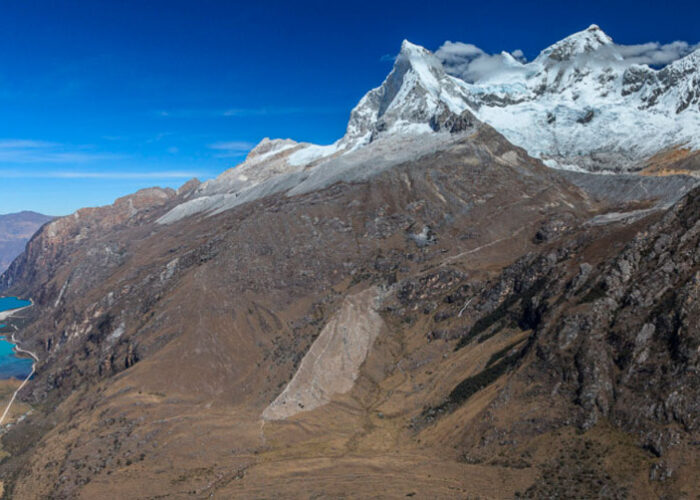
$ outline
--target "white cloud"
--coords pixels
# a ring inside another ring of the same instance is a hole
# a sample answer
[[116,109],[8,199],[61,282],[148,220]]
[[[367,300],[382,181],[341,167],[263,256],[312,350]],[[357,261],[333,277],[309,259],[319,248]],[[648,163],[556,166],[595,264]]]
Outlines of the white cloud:
[[[456,76],[470,83],[485,81],[494,76],[498,75],[499,79],[509,75],[517,75],[525,70],[526,59],[522,50],[515,50],[510,53],[490,54],[472,44],[458,42],[446,41],[435,53],[449,74]],[[676,41],[668,44],[653,42],[635,45],[613,45],[612,50],[617,51],[627,64],[646,64],[656,67],[662,67],[691,53],[700,49],[700,42],[694,45],[684,41]],[[611,47],[600,48],[601,57],[609,57]]]
[[517,50],[512,53],[489,54],[473,44],[458,42],[447,41],[434,53],[441,61],[447,72],[464,80],[471,83],[486,80],[495,75],[502,76],[507,73],[522,73],[524,69],[521,63],[524,59],[524,55],[521,50]]
[[526,61],[526,58],[523,51],[519,49],[517,49],[513,51],[512,50],[511,54],[514,58],[522,62]]
[[444,61],[453,62],[462,62],[465,60],[472,60],[478,57],[486,54],[483,50],[474,45],[461,42],[446,41],[435,53],[438,57]]
[[700,48],[700,43],[692,45],[684,41],[676,41],[668,44],[661,44],[658,42],[651,42],[635,45],[616,45],[616,47],[625,60],[631,64],[645,64],[655,66],[664,66],[689,54]]

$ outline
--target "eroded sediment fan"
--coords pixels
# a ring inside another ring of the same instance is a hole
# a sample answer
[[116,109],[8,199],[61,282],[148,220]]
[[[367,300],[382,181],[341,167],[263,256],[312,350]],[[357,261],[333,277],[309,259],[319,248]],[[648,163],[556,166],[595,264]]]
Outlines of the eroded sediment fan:
[[329,402],[334,395],[345,393],[351,390],[361,367],[384,324],[382,319],[375,309],[378,293],[377,288],[371,288],[360,293],[347,297],[339,310],[328,322],[303,359],[298,370],[283,392],[264,410],[262,417],[266,420],[283,420],[300,412],[312,410]]

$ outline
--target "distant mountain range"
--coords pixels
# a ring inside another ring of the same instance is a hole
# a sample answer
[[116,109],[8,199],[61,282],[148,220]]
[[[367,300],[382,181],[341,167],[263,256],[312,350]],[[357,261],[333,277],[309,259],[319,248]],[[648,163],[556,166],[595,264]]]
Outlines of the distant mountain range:
[[27,241],[41,226],[52,219],[52,217],[29,211],[24,211],[19,213],[0,215],[0,274],[6,269],[14,259],[18,255],[23,251]]
[[351,113],[345,136],[323,147],[287,139],[263,140],[243,163],[204,183],[192,180],[177,190],[152,188],[47,223],[0,277],[1,293],[34,299],[34,307],[5,323],[18,328],[14,340],[39,358],[34,375],[17,397],[33,408],[1,433],[0,475],[8,498],[698,498],[697,470],[700,434],[700,180],[697,176],[698,106],[697,51],[660,69],[632,64],[596,25],[547,48],[530,64],[502,53],[497,71],[472,79],[455,60],[405,41],[386,81],[366,94]]

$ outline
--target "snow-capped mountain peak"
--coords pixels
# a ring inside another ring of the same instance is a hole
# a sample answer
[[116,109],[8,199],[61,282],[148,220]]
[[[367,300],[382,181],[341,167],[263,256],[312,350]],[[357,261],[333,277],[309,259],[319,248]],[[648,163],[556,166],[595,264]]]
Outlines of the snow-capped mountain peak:
[[[472,82],[465,81],[445,66],[441,58],[423,47],[404,39],[391,71],[382,84],[365,95],[351,112],[345,135],[331,146],[319,146],[284,142],[259,146],[238,170],[259,169],[258,164],[275,164],[274,171],[303,169],[367,146],[381,138],[434,133],[438,131],[460,132],[480,120],[492,125],[512,142],[554,167],[595,171],[640,169],[653,154],[669,148],[700,149],[700,49],[660,69],[626,62],[618,45],[596,24],[547,47],[532,62],[526,63],[505,52],[495,56],[502,70]],[[263,179],[269,176],[258,172],[245,178]]]
[[546,65],[554,64],[565,61],[570,61],[578,56],[598,52],[603,48],[607,48],[612,50],[606,52],[621,61],[622,56],[614,50],[614,46],[612,38],[602,31],[597,25],[594,24],[585,30],[573,34],[554,44],[543,50],[535,60],[535,62]]
[[647,65],[629,63],[623,56],[619,46],[595,24],[543,50],[536,59],[523,65],[521,71],[513,72],[506,68],[499,74],[491,74],[488,79],[474,82],[470,89],[476,116],[501,132],[513,143],[523,147],[532,155],[540,158],[553,167],[601,171],[643,169],[646,161],[661,151],[680,148],[692,150],[700,150],[700,51],[696,51],[660,69],[654,69]]
[[[301,192],[309,186],[322,186],[341,179],[367,178],[372,171],[400,161],[409,161],[454,139],[453,135],[471,131],[480,121],[491,125],[513,143],[552,167],[592,171],[623,171],[643,168],[654,155],[670,149],[700,150],[700,50],[657,70],[645,65],[627,63],[614,41],[595,24],[548,47],[533,62],[525,63],[505,52],[491,57],[502,71],[488,71],[482,79],[461,79],[452,60],[446,62],[425,48],[404,40],[391,72],[380,86],[368,92],[351,112],[345,135],[333,144],[322,146],[288,140],[263,140],[250,154],[244,163],[203,184],[191,198],[160,221],[167,222],[198,212],[215,212],[277,191]],[[473,55],[475,46],[461,43]]]
[[439,81],[445,77],[445,73],[439,60],[428,50],[405,39],[402,43],[400,52],[395,62],[394,69],[398,77],[403,78],[406,72],[413,70],[415,72],[421,84],[428,90],[434,92],[438,91],[440,85]]
[[368,144],[381,135],[407,133],[427,133],[436,128],[435,120],[445,112],[458,115],[469,109],[467,84],[447,74],[438,58],[431,52],[424,48],[404,40],[391,72],[382,84],[365,95],[352,111],[345,136],[340,143],[353,148]]
[[245,162],[202,184],[193,197],[161,219],[164,224],[198,212],[216,212],[279,190],[305,189],[301,184],[310,186],[327,185],[335,180],[361,178],[371,175],[371,169],[365,168],[358,175],[350,172],[355,167],[370,162],[376,172],[398,162],[409,161],[429,152],[434,152],[440,145],[454,140],[453,135],[470,131],[478,121],[469,110],[469,84],[446,73],[439,59],[433,53],[422,47],[404,40],[391,72],[380,86],[367,93],[352,111],[345,135],[333,144],[322,146],[288,140],[264,140],[250,152]]

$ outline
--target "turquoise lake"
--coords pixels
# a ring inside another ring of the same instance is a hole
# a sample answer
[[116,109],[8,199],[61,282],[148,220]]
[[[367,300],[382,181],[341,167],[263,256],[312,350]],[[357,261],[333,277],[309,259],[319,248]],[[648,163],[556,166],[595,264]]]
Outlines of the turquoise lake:
[[[6,339],[10,337],[9,332],[2,332],[7,333],[7,337],[0,337],[0,379],[16,378],[23,379],[27,377],[31,372],[33,360],[27,357],[17,357],[13,350],[15,344]],[[0,312],[23,307],[30,305],[30,302],[18,299],[14,297],[4,297],[0,299]],[[4,329],[5,325],[0,323],[0,333]]]
[[15,297],[0,297],[0,312],[8,310],[13,309],[24,307],[30,305],[31,303],[30,301],[22,300]]

